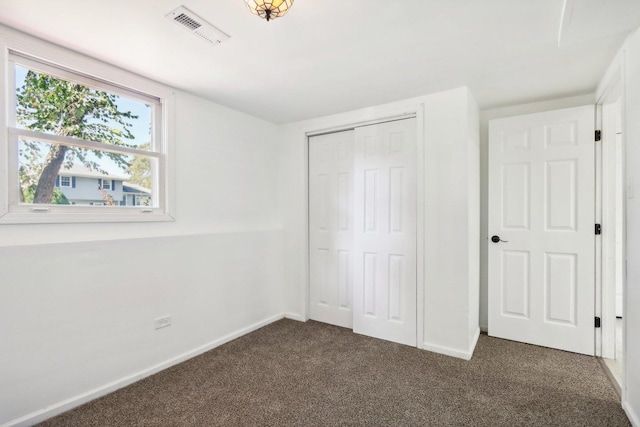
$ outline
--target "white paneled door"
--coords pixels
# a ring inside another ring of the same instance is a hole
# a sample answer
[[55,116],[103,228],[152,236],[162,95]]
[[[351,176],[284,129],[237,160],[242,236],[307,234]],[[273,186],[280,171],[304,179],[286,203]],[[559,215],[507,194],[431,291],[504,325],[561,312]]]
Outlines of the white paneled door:
[[489,335],[593,356],[595,344],[594,313],[595,284],[594,275],[595,250],[594,219],[595,204],[594,127],[594,108],[586,106],[490,121],[489,152],[489,223],[488,227]]
[[416,168],[416,119],[407,119],[361,127],[355,130],[309,137],[309,216],[310,268],[310,319],[353,329],[357,333],[413,346],[416,346],[416,278],[417,274],[416,245],[416,193],[417,189]]
[[354,332],[412,346],[416,346],[416,197],[417,193],[416,162],[416,119],[402,120],[357,128],[355,132],[355,185],[354,294]]
[[353,325],[352,303],[353,289],[354,185],[354,158],[353,154],[354,140],[354,131],[347,131],[325,135],[309,137],[309,228],[310,250],[310,319],[349,328]]

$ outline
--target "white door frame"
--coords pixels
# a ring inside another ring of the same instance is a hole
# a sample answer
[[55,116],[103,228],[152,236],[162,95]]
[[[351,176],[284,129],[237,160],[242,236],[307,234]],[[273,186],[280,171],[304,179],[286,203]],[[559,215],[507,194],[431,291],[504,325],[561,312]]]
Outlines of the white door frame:
[[615,145],[616,141],[614,104],[612,102],[620,96],[617,88],[612,92],[608,93],[605,99],[601,99],[597,105],[597,129],[601,130],[601,140],[598,144],[596,154],[597,168],[596,185],[600,189],[596,203],[596,212],[600,214],[596,221],[602,224],[602,237],[597,242],[597,265],[600,269],[596,270],[597,296],[597,302],[599,299],[599,311],[597,315],[602,317],[602,328],[597,332],[596,353],[599,357],[614,358],[615,325],[611,320],[615,315],[615,287],[610,286],[610,281],[616,277],[611,275],[615,272],[615,211],[615,156]]
[[416,322],[416,340],[418,348],[422,348],[424,340],[424,260],[425,188],[424,177],[425,173],[424,158],[425,148],[424,115],[424,103],[403,108],[393,108],[375,113],[368,112],[365,117],[356,117],[352,119],[331,117],[324,119],[318,125],[309,125],[301,129],[300,137],[304,150],[304,191],[303,204],[304,218],[303,223],[304,247],[303,281],[301,285],[301,305],[304,309],[303,321],[309,320],[310,269],[309,232],[309,136],[324,134],[352,129],[361,126],[415,117],[416,121],[417,167],[417,250]]
[[[611,181],[614,177],[612,173],[615,168],[615,157],[610,154],[615,153],[616,134],[615,129],[615,114],[612,110],[613,103],[617,101],[623,103],[623,97],[621,68],[614,67],[603,88],[598,93],[597,104],[596,128],[602,130],[602,138],[598,152],[601,156],[598,160],[601,167],[596,183],[601,189],[601,197],[597,199],[596,212],[600,211],[603,230],[602,239],[597,243],[600,247],[601,257],[595,261],[600,268],[596,278],[597,288],[596,299],[599,310],[597,315],[602,317],[602,326],[601,331],[597,331],[596,348],[596,355],[600,357],[612,358],[615,340],[615,323],[610,321],[615,318],[615,284],[605,285],[606,281],[611,279],[611,271],[614,267],[610,259],[615,259],[615,233],[606,232],[615,228],[615,207],[611,202],[611,189],[615,189],[615,185]],[[625,154],[625,136],[623,131],[621,144],[623,162],[622,167],[622,205],[623,224],[622,243],[622,258],[626,261],[626,175],[624,158]],[[625,400],[626,365],[623,361],[623,373],[621,378],[622,400]],[[623,303],[626,307],[626,268],[622,273],[623,291]],[[626,316],[623,316],[622,327],[623,342],[626,342]],[[624,354],[623,360],[626,361],[626,346],[623,346]],[[624,128],[624,116],[622,122]]]

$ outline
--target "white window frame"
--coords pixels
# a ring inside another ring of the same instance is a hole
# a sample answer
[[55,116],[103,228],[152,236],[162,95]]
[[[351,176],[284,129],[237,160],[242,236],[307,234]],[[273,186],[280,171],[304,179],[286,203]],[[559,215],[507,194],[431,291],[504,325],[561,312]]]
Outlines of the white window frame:
[[[103,190],[107,190],[111,191],[112,189],[112,185],[111,187],[112,180],[110,179],[102,179],[102,188]],[[108,183],[108,186],[106,186],[104,185]]]
[[[140,76],[5,27],[0,27],[0,99],[7,114],[0,115],[0,224],[56,223],[173,221],[174,179],[174,170],[171,156],[174,150],[173,116],[174,94],[170,88]],[[156,207],[132,207],[20,204],[18,197],[19,182],[18,173],[18,141],[21,136],[44,142],[85,147],[101,150],[145,156],[154,159],[154,181],[152,198],[158,202]],[[152,128],[153,136],[151,150],[111,146],[93,141],[88,141],[20,129],[16,128],[15,111],[15,63],[39,71],[132,99],[148,103],[154,108]]]
[[[72,177],[70,176],[59,176],[59,188],[63,188],[63,187],[67,188],[71,188],[72,186]],[[68,181],[68,185],[64,185],[62,180],[66,178]]]

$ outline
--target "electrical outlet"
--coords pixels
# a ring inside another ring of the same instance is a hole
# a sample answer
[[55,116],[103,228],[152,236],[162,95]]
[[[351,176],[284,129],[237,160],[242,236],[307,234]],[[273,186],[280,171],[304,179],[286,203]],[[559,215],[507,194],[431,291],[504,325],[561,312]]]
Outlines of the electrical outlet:
[[171,316],[163,316],[165,317],[156,318],[155,321],[155,329],[158,329],[170,326],[171,324]]

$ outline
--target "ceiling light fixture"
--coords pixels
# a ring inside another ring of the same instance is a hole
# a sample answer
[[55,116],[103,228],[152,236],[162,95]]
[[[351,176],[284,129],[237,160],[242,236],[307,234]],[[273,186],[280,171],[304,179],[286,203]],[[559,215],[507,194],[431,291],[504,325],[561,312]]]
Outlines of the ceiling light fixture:
[[295,0],[245,0],[245,1],[251,12],[269,21],[281,16],[284,16],[292,5]]

